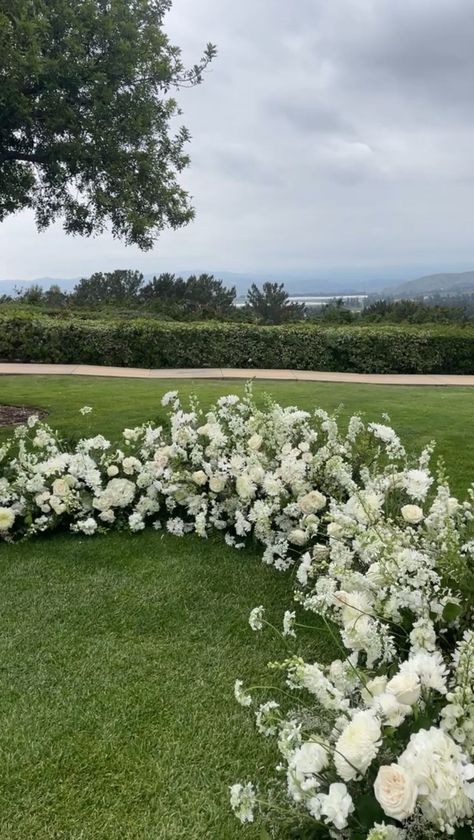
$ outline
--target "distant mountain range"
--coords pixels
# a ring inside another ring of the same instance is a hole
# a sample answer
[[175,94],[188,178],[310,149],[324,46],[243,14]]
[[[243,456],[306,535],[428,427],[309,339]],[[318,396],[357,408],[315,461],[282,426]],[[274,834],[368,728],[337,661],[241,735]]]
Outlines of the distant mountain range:
[[[245,296],[251,284],[255,283],[260,286],[267,281],[284,282],[286,289],[291,296],[321,295],[326,296],[368,294],[400,298],[436,294],[446,295],[468,293],[474,293],[474,270],[460,273],[443,273],[427,275],[416,279],[396,283],[374,277],[361,278],[359,270],[357,279],[352,280],[342,277],[333,277],[329,279],[316,278],[308,273],[238,273],[223,271],[213,271],[214,275],[223,280],[227,286],[236,286],[237,296]],[[81,278],[62,278],[42,277],[34,280],[0,280],[0,294],[13,294],[15,288],[27,288],[34,283],[48,289],[52,284],[56,284],[66,291],[71,291]],[[174,272],[178,275],[186,277],[195,272],[189,270]],[[145,280],[151,279],[154,274],[144,274]]]

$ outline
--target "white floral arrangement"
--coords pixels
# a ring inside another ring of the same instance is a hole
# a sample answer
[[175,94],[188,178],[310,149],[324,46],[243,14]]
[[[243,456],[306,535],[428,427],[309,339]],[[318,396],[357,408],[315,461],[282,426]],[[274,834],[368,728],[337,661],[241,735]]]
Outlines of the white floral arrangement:
[[[278,698],[259,703],[240,678],[233,687],[239,704],[255,708],[257,731],[276,740],[281,757],[275,775],[262,792],[251,782],[233,784],[230,791],[231,806],[243,824],[259,816],[273,836],[351,840],[421,840],[439,837],[472,838],[474,803],[474,634],[471,630],[474,544],[472,537],[473,495],[463,504],[452,496],[444,475],[430,472],[431,445],[412,462],[392,428],[352,416],[343,435],[335,418],[318,408],[312,413],[266,401],[259,409],[248,386],[244,397],[224,396],[205,414],[193,398],[185,411],[176,392],[167,393],[161,402],[169,408],[168,422],[161,427],[150,423],[124,430],[122,447],[117,449],[102,435],[82,438],[73,446],[64,442],[48,425],[31,416],[0,449],[0,539],[11,541],[63,526],[86,536],[116,527],[137,532],[150,525],[180,536],[191,531],[204,538],[213,530],[223,531],[227,544],[241,549],[252,538],[263,545],[263,560],[281,570],[296,566],[294,604],[284,612],[282,634],[287,645],[298,645],[299,615],[306,615],[318,634],[325,633],[335,659],[322,663],[307,661],[295,653],[272,665],[274,675],[283,679]],[[249,625],[258,632],[267,626],[263,604],[252,611]],[[86,405],[80,412],[87,417],[92,409]]]

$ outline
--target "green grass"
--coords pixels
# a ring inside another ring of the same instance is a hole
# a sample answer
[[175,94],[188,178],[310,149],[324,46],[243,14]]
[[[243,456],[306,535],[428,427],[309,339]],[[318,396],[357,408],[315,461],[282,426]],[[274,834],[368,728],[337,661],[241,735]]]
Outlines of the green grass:
[[[271,634],[253,634],[246,621],[251,607],[264,602],[277,622],[289,600],[292,578],[260,564],[258,548],[237,553],[216,537],[205,541],[190,536],[181,540],[150,530],[137,535],[113,534],[90,539],[60,534],[1,548],[0,715],[0,840],[231,840],[259,838],[255,828],[242,831],[229,812],[226,787],[235,780],[261,777],[275,759],[271,744],[255,735],[251,716],[235,704],[232,693],[235,677],[261,682],[267,660],[285,656]],[[406,444],[414,450],[436,436],[459,493],[467,487],[474,445],[467,435],[474,407],[474,390],[458,388],[415,388],[275,382],[256,384],[256,393],[270,392],[282,402],[310,408],[317,404],[331,410],[344,402],[343,417],[358,409],[376,420],[387,410]],[[1,377],[0,402],[35,405],[49,410],[51,424],[66,434],[99,432],[117,438],[122,428],[163,414],[158,400],[165,391],[177,386],[184,395],[196,391],[206,406],[222,393],[241,392],[244,385],[234,382],[195,383],[65,377]],[[322,631],[301,642],[315,659],[328,645]],[[84,404],[94,405],[94,414],[82,419],[77,410]]]

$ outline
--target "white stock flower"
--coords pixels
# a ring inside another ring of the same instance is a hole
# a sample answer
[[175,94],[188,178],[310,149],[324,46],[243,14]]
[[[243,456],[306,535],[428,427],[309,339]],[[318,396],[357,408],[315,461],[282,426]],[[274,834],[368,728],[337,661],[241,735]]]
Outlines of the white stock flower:
[[405,840],[406,836],[406,832],[402,829],[400,829],[392,825],[388,825],[384,823],[374,823],[373,827],[367,836],[365,840]]
[[264,608],[262,604],[260,606],[253,608],[249,616],[249,624],[252,630],[257,631],[262,630],[263,626],[263,622]]
[[293,611],[286,610],[284,614],[283,623],[283,635],[286,636],[296,637],[296,634],[294,628],[296,613]]
[[377,754],[381,743],[381,728],[380,721],[375,713],[370,709],[357,712],[342,732],[335,745],[334,760],[338,775],[345,781],[350,781],[364,774]]
[[230,801],[231,807],[237,817],[241,823],[249,823],[254,821],[254,811],[256,804],[255,787],[250,782],[244,785],[239,783],[235,784],[230,787]]
[[418,793],[418,789],[411,775],[397,764],[380,766],[374,785],[375,796],[386,815],[399,821],[403,821],[414,812]]
[[250,706],[252,703],[252,698],[250,694],[244,692],[243,687],[243,680],[236,679],[234,686],[234,695],[236,700],[241,706],[246,707]]
[[256,713],[256,727],[260,733],[268,737],[276,734],[278,730],[278,725],[281,716],[276,712],[280,708],[278,703],[274,701],[268,701],[260,706]]

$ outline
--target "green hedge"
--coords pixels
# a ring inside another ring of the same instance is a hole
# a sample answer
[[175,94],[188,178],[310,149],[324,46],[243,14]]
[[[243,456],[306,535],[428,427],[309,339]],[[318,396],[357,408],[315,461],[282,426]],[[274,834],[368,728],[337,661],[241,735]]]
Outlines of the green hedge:
[[0,360],[8,361],[88,364],[161,368],[204,367],[279,368],[377,373],[435,373],[474,374],[474,328],[470,326],[431,326],[415,327],[405,326],[325,327],[310,325],[278,327],[261,327],[253,325],[209,322],[197,323],[158,322],[142,320],[114,321],[59,320],[42,316],[20,315],[14,317],[0,313]]

